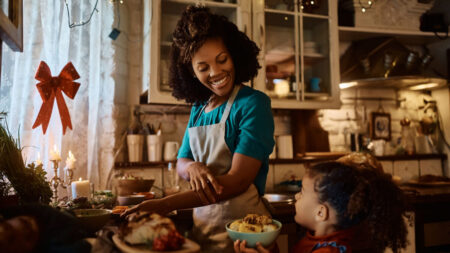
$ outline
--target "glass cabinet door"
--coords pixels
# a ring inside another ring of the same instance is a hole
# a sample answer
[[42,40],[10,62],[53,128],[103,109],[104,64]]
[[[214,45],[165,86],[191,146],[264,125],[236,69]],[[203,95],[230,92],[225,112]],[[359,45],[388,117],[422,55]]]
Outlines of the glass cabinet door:
[[327,1],[321,1],[321,5],[314,8],[310,7],[309,8],[305,7],[303,10],[301,22],[301,37],[302,51],[301,51],[303,66],[303,71],[302,71],[304,83],[303,87],[304,93],[303,100],[311,100],[325,98],[330,95],[330,88],[332,84],[331,75],[330,56],[330,38],[329,19],[328,15],[324,15],[321,13],[327,13]]
[[[338,79],[338,68],[331,68],[338,60],[334,59],[338,54],[337,37],[333,37],[332,28],[337,34],[337,3],[332,4],[336,15],[332,16],[329,3],[336,0],[253,0],[253,38],[261,49],[260,62],[262,68],[254,82],[254,87],[266,93],[272,100],[273,108],[319,108],[318,103],[331,100],[332,96],[336,95],[336,90],[333,86],[337,87]],[[335,45],[331,47],[333,39]]]
[[189,5],[201,4],[209,8],[214,13],[226,16],[229,20],[233,22],[243,31],[249,30],[248,28],[251,21],[251,15],[250,11],[251,1],[229,0],[157,0],[159,1],[152,0],[152,7],[151,50],[150,66],[149,103],[167,103],[171,104],[178,103],[183,103],[183,101],[178,101],[171,96],[171,89],[169,83],[169,67],[170,53],[172,42],[172,34],[183,10]]
[[261,49],[260,58],[261,69],[258,76],[255,80],[255,87],[265,92],[272,100],[276,99],[281,100],[298,100],[300,95],[298,85],[300,76],[298,67],[300,63],[298,55],[298,26],[298,12],[294,0],[269,0],[265,1],[256,1],[253,10],[254,20],[253,33],[255,41]]

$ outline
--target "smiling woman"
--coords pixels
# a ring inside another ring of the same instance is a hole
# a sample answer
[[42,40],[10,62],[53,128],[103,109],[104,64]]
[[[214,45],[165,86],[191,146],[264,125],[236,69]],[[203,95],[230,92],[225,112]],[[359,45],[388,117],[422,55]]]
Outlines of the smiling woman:
[[189,121],[178,155],[177,168],[179,175],[190,182],[191,190],[171,195],[163,199],[151,200],[142,203],[126,212],[129,213],[138,210],[165,212],[178,209],[194,207],[193,215],[194,225],[192,236],[202,245],[203,252],[233,252],[232,242],[228,237],[225,226],[228,222],[244,217],[247,213],[270,214],[260,199],[264,192],[268,169],[268,156],[272,152],[274,143],[273,135],[274,125],[270,101],[267,95],[242,84],[254,77],[260,67],[257,60],[259,50],[253,42],[231,22],[222,16],[211,13],[208,8],[189,6],[183,13],[173,33],[173,38],[170,74],[170,83],[173,89],[173,96],[193,104]]

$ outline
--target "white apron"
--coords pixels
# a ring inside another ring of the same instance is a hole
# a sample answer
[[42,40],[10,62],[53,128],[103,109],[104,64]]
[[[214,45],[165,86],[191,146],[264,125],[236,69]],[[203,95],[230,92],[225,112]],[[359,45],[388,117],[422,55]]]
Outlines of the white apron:
[[[193,234],[194,239],[200,244],[203,252],[233,252],[233,243],[228,236],[225,228],[225,224],[236,219],[242,218],[249,213],[256,213],[270,215],[260,198],[255,185],[251,184],[247,191],[238,196],[228,200],[206,206],[195,208],[193,214],[193,219],[194,223]],[[225,135],[226,121],[229,115],[231,107],[239,90],[240,85],[236,85],[233,90],[219,123],[217,124],[195,127],[198,118],[195,120],[194,127],[188,129],[190,138],[190,147],[195,161],[205,163],[215,176],[226,174],[231,167],[232,159],[232,154],[225,141]],[[204,112],[204,106],[198,117]]]

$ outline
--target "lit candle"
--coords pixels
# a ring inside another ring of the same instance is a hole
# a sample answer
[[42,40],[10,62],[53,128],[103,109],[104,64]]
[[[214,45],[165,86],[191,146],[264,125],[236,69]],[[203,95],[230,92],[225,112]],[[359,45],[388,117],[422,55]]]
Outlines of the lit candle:
[[42,165],[42,162],[40,158],[40,152],[38,152],[36,163],[36,166]]
[[88,180],[82,180],[82,178],[78,178],[80,179],[77,181],[72,182],[71,186],[72,192],[72,199],[75,199],[79,197],[85,197],[89,198],[90,194],[90,184]]
[[61,161],[61,159],[59,151],[58,152],[57,148],[55,144],[53,150],[50,150],[50,160],[53,161]]
[[76,160],[74,156],[70,150],[69,149],[68,158],[66,160],[66,167],[70,169],[75,169],[75,162]]

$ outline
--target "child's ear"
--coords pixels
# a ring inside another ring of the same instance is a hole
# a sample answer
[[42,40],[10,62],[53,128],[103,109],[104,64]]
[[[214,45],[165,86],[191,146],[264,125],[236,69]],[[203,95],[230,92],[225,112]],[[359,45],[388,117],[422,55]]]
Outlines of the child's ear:
[[316,221],[321,222],[319,221],[324,221],[328,220],[329,216],[329,210],[327,206],[322,204],[320,204],[317,209],[316,212],[315,217]]

